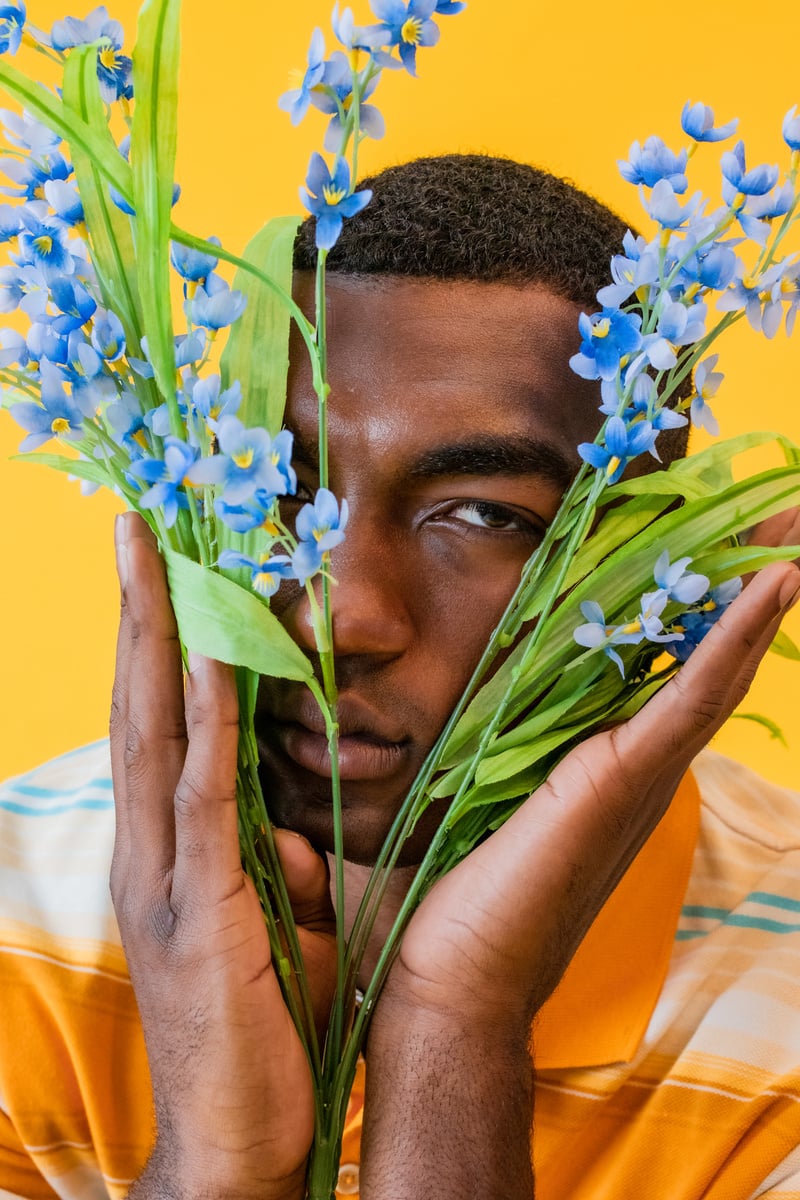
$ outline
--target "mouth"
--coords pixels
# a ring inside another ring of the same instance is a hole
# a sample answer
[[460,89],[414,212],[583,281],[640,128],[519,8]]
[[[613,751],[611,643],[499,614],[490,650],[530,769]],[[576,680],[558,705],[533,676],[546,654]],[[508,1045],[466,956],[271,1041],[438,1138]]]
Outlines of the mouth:
[[[390,779],[405,764],[410,744],[410,738],[387,736],[376,728],[377,722],[359,706],[343,701],[339,707],[338,767],[341,782],[370,782]],[[262,729],[263,739],[298,767],[324,779],[332,778],[332,762],[322,714],[314,707],[303,705],[280,717],[267,716]]]
[[[404,757],[404,743],[389,742],[368,733],[340,734],[338,741],[338,763],[340,779],[344,782],[371,781],[387,778],[394,774]],[[280,750],[298,766],[323,778],[331,779],[332,764],[326,735],[312,731],[297,723],[275,723],[275,739]]]

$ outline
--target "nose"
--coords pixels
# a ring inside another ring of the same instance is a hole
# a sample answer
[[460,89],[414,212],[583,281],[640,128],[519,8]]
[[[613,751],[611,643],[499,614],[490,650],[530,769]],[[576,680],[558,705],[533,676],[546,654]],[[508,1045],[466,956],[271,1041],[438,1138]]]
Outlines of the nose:
[[[360,515],[352,510],[344,541],[332,551],[329,567],[332,583],[330,588],[334,654],[340,659],[346,656],[370,656],[380,659],[392,659],[402,654],[413,641],[414,627],[408,592],[411,573],[408,569],[399,538],[383,523],[366,514]],[[305,650],[316,650],[310,604],[306,590],[298,590],[280,614],[282,622],[296,642]],[[321,585],[318,579],[314,584],[316,597],[321,601]]]

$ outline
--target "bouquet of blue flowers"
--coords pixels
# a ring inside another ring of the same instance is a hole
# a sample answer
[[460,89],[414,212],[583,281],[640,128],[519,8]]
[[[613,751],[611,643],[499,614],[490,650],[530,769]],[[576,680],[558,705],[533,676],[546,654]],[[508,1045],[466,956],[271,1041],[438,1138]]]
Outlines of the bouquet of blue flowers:
[[[331,1197],[349,1089],[374,1005],[411,913],[435,881],[508,817],[568,751],[602,722],[629,717],[675,672],[741,588],[740,574],[800,554],[800,547],[748,547],[746,529],[793,504],[800,486],[800,450],[775,434],[749,434],[638,478],[626,478],[626,466],[643,453],[657,457],[660,433],[688,422],[718,432],[711,405],[722,379],[712,347],[724,329],[743,319],[768,338],[794,324],[800,304],[800,261],[788,251],[799,213],[800,119],[792,109],[782,123],[789,167],[748,166],[741,141],[722,155],[721,203],[688,193],[688,162],[698,146],[731,138],[737,122],[717,126],[707,106],[687,103],[680,121],[688,146],[676,153],[655,136],[634,145],[619,169],[640,193],[655,234],[626,237],[593,313],[581,315],[573,371],[598,384],[604,422],[595,442],[579,447],[582,465],[478,662],[472,678],[395,817],[350,933],[345,938],[341,797],[337,761],[337,696],[331,613],[331,553],[347,535],[348,503],[328,489],[325,262],[343,227],[370,202],[370,192],[357,189],[359,143],[383,135],[383,118],[371,100],[385,70],[416,72],[417,53],[439,40],[438,18],[461,12],[458,0],[370,0],[375,22],[358,27],[350,9],[333,10],[333,53],[315,29],[302,79],[279,102],[296,125],[314,108],[327,118],[322,153],[312,154],[301,199],[316,223],[316,317],[308,319],[291,297],[292,254],[299,218],[279,218],[257,233],[241,256],[174,223],[179,0],[150,0],[142,7],[134,56],[123,53],[123,31],[103,7],[39,31],[20,0],[0,6],[0,52],[15,55],[23,43],[60,73],[59,88],[48,88],[3,59],[0,81],[22,111],[0,113],[10,150],[0,164],[12,202],[0,206],[0,240],[8,245],[8,264],[0,268],[0,311],[25,313],[29,328],[0,330],[0,374],[10,414],[26,432],[20,449],[31,459],[77,476],[87,490],[108,485],[150,523],[165,557],[183,649],[235,664],[240,708],[238,791],[242,860],[260,898],[287,1004],[303,1041],[317,1090],[316,1131],[307,1187],[312,1200]],[[295,926],[259,778],[253,718],[260,675],[302,681],[323,714],[329,747],[335,854],[338,984],[325,1039],[317,1035]],[[295,492],[291,434],[282,427],[291,321],[295,323],[309,356],[318,403],[319,489],[290,526],[282,517],[281,499]],[[356,1008],[356,978],[392,869],[421,814],[436,800],[445,811],[361,1002]],[[307,590],[322,678],[269,609],[269,599],[288,578]],[[737,482],[730,463],[742,451],[768,440],[778,444],[784,464]],[[175,334],[170,268],[181,278],[183,324]],[[775,648],[794,658],[800,654],[782,634]],[[54,439],[62,453],[41,452]]]

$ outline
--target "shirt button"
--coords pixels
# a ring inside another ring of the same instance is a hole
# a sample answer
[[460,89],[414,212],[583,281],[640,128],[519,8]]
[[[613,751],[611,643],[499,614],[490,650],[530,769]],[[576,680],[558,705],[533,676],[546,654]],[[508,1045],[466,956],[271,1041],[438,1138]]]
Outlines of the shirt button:
[[359,1165],[352,1163],[345,1163],[339,1168],[336,1190],[338,1194],[348,1196],[357,1195],[359,1190]]

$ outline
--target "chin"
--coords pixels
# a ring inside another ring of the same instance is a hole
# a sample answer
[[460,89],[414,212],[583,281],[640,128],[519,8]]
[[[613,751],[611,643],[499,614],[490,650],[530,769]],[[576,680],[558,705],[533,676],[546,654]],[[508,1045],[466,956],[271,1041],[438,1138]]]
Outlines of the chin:
[[[319,853],[334,853],[334,828],[330,779],[300,769],[269,747],[263,747],[261,753],[260,778],[269,813],[275,826],[289,829],[304,836]],[[346,781],[341,786],[344,859],[367,867],[374,864],[410,784],[404,782],[403,787],[378,786],[372,781]],[[424,813],[401,849],[397,865],[406,867],[419,865],[446,810],[446,801],[435,801]]]

